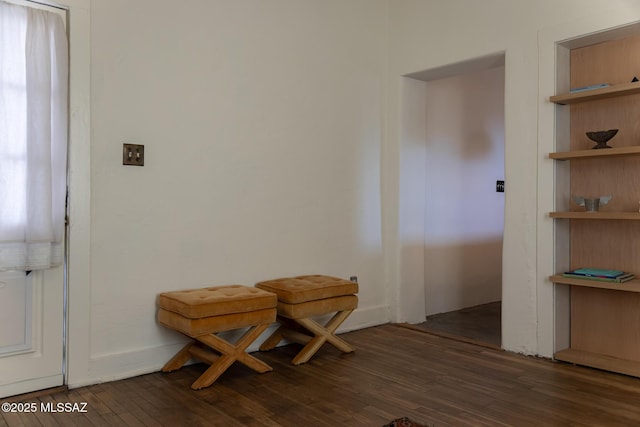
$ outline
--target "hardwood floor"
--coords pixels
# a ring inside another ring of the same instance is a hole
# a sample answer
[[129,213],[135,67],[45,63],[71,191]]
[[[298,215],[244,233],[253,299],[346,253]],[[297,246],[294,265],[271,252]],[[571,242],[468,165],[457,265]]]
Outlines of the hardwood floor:
[[499,301],[454,311],[427,316],[426,322],[415,325],[433,333],[439,334],[453,338],[465,338],[472,342],[482,343],[499,348],[501,347],[501,302]]
[[[0,413],[0,426],[311,426],[381,426],[395,418],[407,416],[428,426],[629,426],[640,424],[640,379],[537,358],[524,356],[448,339],[397,325],[384,325],[340,335],[357,348],[353,354],[342,354],[330,346],[324,346],[309,363],[298,366],[288,364],[299,346],[292,345],[256,355],[274,367],[274,372],[259,374],[236,363],[209,388],[194,392],[188,387],[206,367],[202,365],[193,365],[169,374],[158,373],[61,392],[37,398],[16,397],[13,402],[34,403],[39,409],[34,413]],[[44,413],[39,405],[78,404],[86,402],[86,413]]]

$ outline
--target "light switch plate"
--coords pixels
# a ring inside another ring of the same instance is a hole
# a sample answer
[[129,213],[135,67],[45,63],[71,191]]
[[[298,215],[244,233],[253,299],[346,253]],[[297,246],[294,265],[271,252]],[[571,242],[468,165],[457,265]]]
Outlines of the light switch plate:
[[123,146],[123,165],[144,166],[144,145],[134,144],[129,144],[125,143]]

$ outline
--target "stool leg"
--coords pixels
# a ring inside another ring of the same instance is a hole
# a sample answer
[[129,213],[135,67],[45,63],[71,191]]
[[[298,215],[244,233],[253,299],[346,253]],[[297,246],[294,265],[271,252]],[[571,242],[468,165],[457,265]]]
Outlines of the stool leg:
[[191,357],[190,349],[195,343],[195,341],[192,341],[186,345],[163,366],[162,372],[170,372],[181,368]]
[[268,372],[274,370],[271,366],[247,353],[245,349],[270,325],[264,324],[252,327],[241,337],[235,345],[228,342],[213,334],[197,337],[198,341],[219,352],[221,356],[211,364],[209,368],[192,384],[191,388],[197,390],[211,385],[227,369],[237,360],[252,369],[260,373]]
[[329,321],[325,327],[329,333],[327,337],[327,341],[343,352],[348,353],[352,352],[355,350],[346,342],[334,334],[337,329],[346,319],[353,311],[353,310],[339,312]]
[[351,313],[354,310],[338,311],[324,327],[313,320],[309,318],[294,319],[302,326],[315,335],[294,358],[291,363],[295,365],[306,363],[320,348],[325,342],[329,342],[344,353],[349,353],[355,350],[345,341],[333,334],[337,329]]
[[191,389],[198,390],[209,386],[215,382],[221,374],[233,364],[234,360],[231,356],[224,355],[219,358],[191,385]]
[[251,328],[239,339],[235,345],[232,345],[224,341],[222,341],[221,345],[228,346],[228,349],[238,361],[257,372],[262,373],[268,372],[273,370],[273,368],[264,362],[246,352],[246,348],[260,336],[269,325],[267,324],[263,324]]
[[282,331],[284,330],[283,326],[280,326],[260,345],[259,350],[262,351],[266,351],[271,350],[276,347],[279,342],[283,339]]

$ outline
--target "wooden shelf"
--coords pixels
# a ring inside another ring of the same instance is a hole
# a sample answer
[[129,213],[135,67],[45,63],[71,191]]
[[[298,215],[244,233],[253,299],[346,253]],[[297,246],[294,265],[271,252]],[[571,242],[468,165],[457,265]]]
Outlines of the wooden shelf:
[[603,211],[594,212],[578,211],[567,211],[565,212],[550,212],[549,214],[550,218],[567,219],[602,220],[640,220],[640,212],[625,212]]
[[573,349],[565,349],[554,354],[554,358],[558,360],[605,370],[633,376],[640,377],[640,362],[622,359],[610,356]]
[[595,288],[640,293],[640,279],[637,278],[627,282],[621,283],[617,283],[593,280],[588,280],[565,277],[561,274],[550,276],[550,280],[554,283]]
[[[561,269],[580,266],[606,266],[635,273],[637,277],[625,283],[591,280],[581,276],[563,277],[563,270],[549,278],[560,297],[554,301],[555,358],[567,362],[640,377],[640,258],[636,255],[640,240],[640,215],[637,202],[640,198],[640,128],[637,124],[640,113],[640,82],[628,83],[635,70],[640,69],[640,57],[632,53],[640,51],[640,33],[569,50],[567,59],[556,70],[572,88],[597,83],[610,83],[608,87],[549,96],[549,101],[561,106],[554,106],[556,121],[555,136],[559,143],[557,150],[570,150],[548,153],[548,159],[571,162],[562,166],[554,179],[557,192],[566,199],[554,209],[565,209],[548,213],[558,227],[554,232],[555,258]],[[603,206],[599,212],[586,212],[571,201],[569,194],[583,194],[609,195],[612,189],[616,195],[614,203]],[[611,141],[614,148],[592,149],[596,142],[586,143],[585,133],[591,130],[624,129],[625,137]],[[560,220],[572,222],[560,225]],[[593,64],[606,64],[605,68]]]
[[581,150],[565,152],[556,152],[548,154],[550,159],[559,160],[573,160],[597,158],[618,157],[630,157],[640,155],[640,146],[628,146],[624,147],[615,147],[607,149],[597,149]]
[[638,94],[640,93],[640,82],[619,84],[599,89],[596,89],[579,92],[556,95],[549,98],[550,101],[554,103],[564,105],[610,98]]

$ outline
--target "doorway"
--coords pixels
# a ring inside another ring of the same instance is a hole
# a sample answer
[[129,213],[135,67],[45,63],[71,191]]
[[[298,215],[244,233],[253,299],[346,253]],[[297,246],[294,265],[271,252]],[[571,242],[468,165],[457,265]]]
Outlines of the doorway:
[[425,108],[423,121],[425,146],[424,199],[424,253],[425,321],[419,325],[432,332],[478,342],[497,347],[501,347],[502,245],[504,226],[504,189],[504,55],[491,61],[473,61],[436,72],[420,72],[406,77],[419,78],[424,86]]

